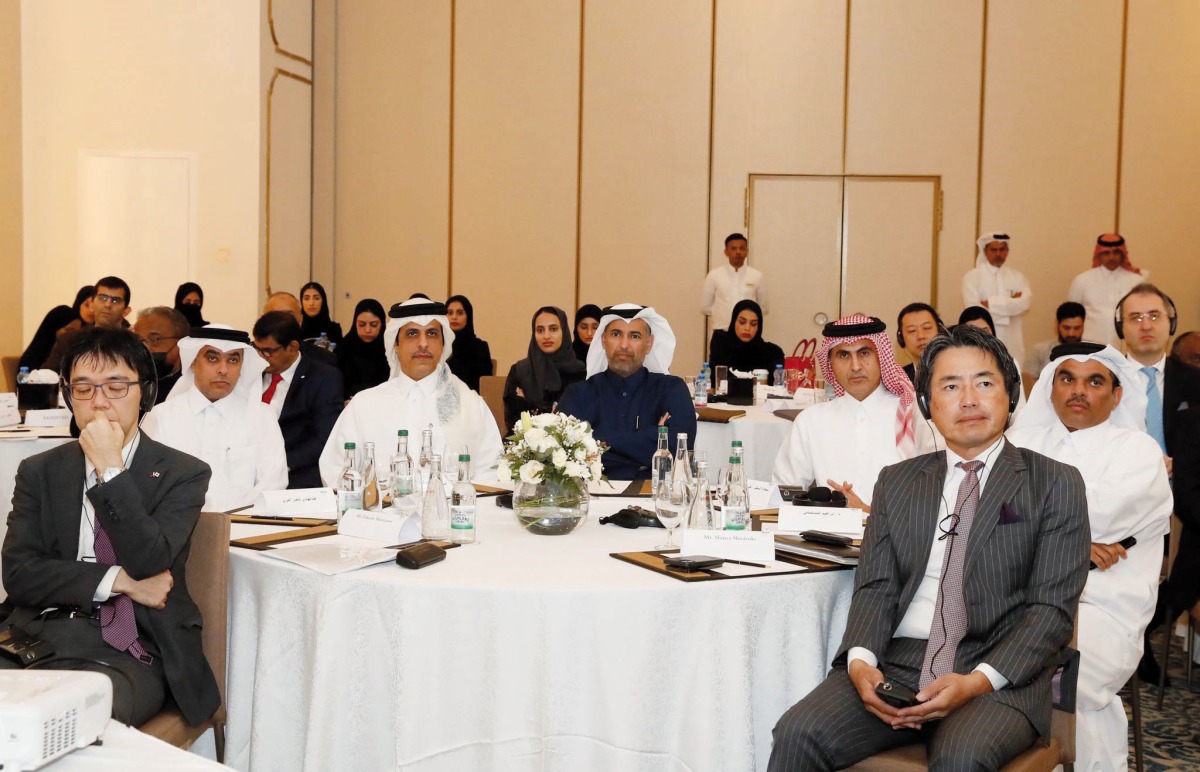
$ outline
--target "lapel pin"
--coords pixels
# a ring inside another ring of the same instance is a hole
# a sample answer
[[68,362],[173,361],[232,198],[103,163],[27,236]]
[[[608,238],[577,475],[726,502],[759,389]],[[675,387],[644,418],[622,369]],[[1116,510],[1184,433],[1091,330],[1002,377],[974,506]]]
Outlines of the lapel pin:
[[153,471],[148,475],[152,478],[160,478],[162,474],[158,471]]

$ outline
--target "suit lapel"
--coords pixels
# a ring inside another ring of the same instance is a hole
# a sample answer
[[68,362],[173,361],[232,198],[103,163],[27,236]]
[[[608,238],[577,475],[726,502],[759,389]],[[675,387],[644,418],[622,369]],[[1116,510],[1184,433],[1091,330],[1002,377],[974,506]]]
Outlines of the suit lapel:
[[1013,500],[1022,484],[1025,467],[1024,461],[1018,449],[1006,440],[998,458],[990,473],[982,494],[979,506],[971,528],[964,568],[964,576],[969,574],[979,553],[984,547],[998,523],[1002,505]]
[[945,480],[945,452],[937,452],[929,456],[923,468],[917,476],[912,500],[913,508],[910,515],[915,521],[915,526],[908,530],[915,540],[912,547],[924,557],[920,562],[923,566],[928,560],[938,522],[938,511],[940,492]]
[[303,382],[307,377],[311,369],[311,362],[302,356],[299,362],[292,382],[289,386],[286,394],[283,406],[280,413],[281,418],[295,409],[303,389]]
[[50,494],[50,510],[54,519],[63,558],[73,560],[78,554],[84,490],[85,462],[84,455],[77,440],[67,448],[65,461],[53,476]]

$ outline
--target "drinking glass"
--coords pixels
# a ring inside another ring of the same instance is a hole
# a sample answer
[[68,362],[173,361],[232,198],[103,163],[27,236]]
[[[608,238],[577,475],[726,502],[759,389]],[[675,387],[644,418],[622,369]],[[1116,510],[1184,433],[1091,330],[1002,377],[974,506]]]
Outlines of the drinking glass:
[[660,483],[655,495],[655,508],[658,519],[667,530],[668,536],[666,544],[655,546],[656,550],[673,550],[677,547],[673,542],[673,530],[678,526],[687,510],[688,498],[685,485],[676,485],[667,479]]

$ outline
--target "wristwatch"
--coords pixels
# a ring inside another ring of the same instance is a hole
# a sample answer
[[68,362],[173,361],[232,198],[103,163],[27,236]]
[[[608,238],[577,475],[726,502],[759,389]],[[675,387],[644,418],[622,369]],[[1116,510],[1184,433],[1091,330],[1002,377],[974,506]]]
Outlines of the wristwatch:
[[114,479],[118,475],[124,471],[124,468],[118,467],[108,467],[99,478],[99,484],[107,483]]

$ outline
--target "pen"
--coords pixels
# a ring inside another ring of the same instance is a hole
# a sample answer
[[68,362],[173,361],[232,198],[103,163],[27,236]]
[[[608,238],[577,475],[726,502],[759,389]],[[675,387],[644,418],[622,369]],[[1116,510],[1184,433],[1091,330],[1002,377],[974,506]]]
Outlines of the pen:
[[764,564],[761,564],[745,561],[726,559],[725,562],[733,563],[741,565],[751,566],[752,567],[764,568],[768,567]]

